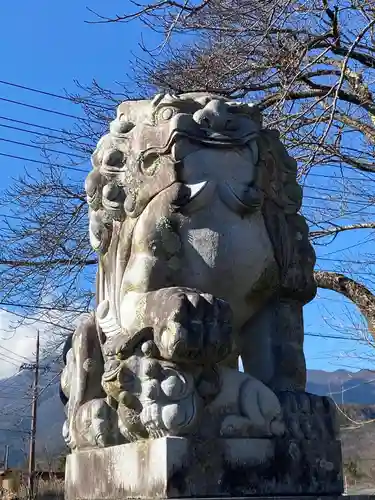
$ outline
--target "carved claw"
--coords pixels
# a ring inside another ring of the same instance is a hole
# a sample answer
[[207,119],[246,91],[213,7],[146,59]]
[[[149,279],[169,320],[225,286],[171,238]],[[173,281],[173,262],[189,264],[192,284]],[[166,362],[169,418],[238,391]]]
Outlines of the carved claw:
[[329,398],[315,395],[304,392],[283,391],[278,394],[281,404],[288,433],[293,439],[304,440],[310,440],[315,439],[319,440],[336,439],[339,432],[336,415],[336,410],[334,405]]
[[163,319],[154,326],[154,341],[161,355],[165,359],[180,362],[200,363],[209,361],[213,363],[223,360],[231,351],[231,311],[228,304],[207,294],[200,293],[194,290],[181,288],[161,289],[148,299],[149,303],[158,310]]

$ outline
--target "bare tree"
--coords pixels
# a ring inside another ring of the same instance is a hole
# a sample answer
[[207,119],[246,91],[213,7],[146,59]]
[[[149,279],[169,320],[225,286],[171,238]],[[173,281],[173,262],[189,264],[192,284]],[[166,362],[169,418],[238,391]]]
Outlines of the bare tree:
[[[12,209],[12,217],[6,218],[7,228],[0,237],[0,282],[3,303],[17,301],[27,306],[19,312],[24,317],[38,318],[38,307],[59,308],[73,315],[92,306],[92,289],[86,284],[93,281],[96,260],[89,247],[86,225],[86,208],[82,186],[85,173],[76,173],[70,155],[81,155],[86,160],[100,135],[104,132],[118,102],[136,96],[147,96],[158,89],[178,93],[188,91],[211,91],[236,99],[257,102],[263,111],[265,125],[278,129],[290,153],[298,160],[300,179],[306,190],[304,213],[310,224],[312,241],[317,244],[329,244],[334,238],[352,231],[363,231],[375,228],[374,200],[375,196],[375,104],[373,95],[375,78],[375,5],[373,0],[247,0],[162,0],[154,3],[134,4],[134,14],[105,16],[101,13],[92,13],[90,23],[129,22],[139,18],[147,28],[159,32],[160,46],[152,48],[144,46],[145,59],[134,59],[134,93],[129,95],[127,83],[119,83],[112,89],[103,89],[96,80],[89,86],[78,85],[77,94],[66,97],[84,108],[85,117],[70,131],[61,131],[60,137],[39,139],[45,149],[63,145],[67,154],[62,161],[70,170],[59,170],[49,156],[42,174],[18,179],[8,193],[6,202]],[[316,272],[317,286],[336,291],[351,299],[367,318],[371,332],[375,334],[375,298],[368,286],[342,272],[328,273],[323,269]],[[329,186],[321,181],[329,177]],[[366,255],[367,263],[375,258]]]
[[[187,1],[164,0],[153,3],[134,2],[134,13],[108,16],[92,11],[92,23],[130,22],[137,18],[160,34],[161,43],[157,48],[143,47],[153,57],[135,62],[136,75],[145,89],[161,89],[175,93],[190,91],[207,91],[258,103],[263,112],[266,126],[278,129],[291,154],[298,160],[301,182],[308,188],[304,210],[311,227],[311,238],[317,244],[327,244],[341,233],[375,228],[374,196],[375,150],[375,37],[375,3],[371,0],[217,0]],[[372,292],[363,284],[342,274],[319,270],[316,274],[317,286],[341,293],[352,300],[367,318],[370,331],[375,335],[374,322],[375,298]],[[332,177],[336,175],[329,188],[318,177]]]

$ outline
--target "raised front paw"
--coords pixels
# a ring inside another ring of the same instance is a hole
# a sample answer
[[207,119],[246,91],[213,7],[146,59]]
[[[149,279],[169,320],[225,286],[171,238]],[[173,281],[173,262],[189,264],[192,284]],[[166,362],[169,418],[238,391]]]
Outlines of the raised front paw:
[[162,358],[179,362],[195,362],[200,363],[208,360],[213,364],[227,357],[231,350],[231,321],[232,315],[229,305],[225,302],[210,295],[186,288],[168,288],[156,292],[159,305],[159,316],[163,319],[154,325],[154,341]]

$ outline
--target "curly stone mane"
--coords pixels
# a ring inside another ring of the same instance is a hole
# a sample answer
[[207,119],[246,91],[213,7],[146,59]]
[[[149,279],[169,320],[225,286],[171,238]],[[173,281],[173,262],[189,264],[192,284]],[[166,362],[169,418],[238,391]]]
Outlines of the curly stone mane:
[[301,207],[302,199],[302,189],[297,182],[297,162],[289,155],[280,140],[278,131],[263,129],[258,140],[259,152],[259,170],[262,176],[261,183],[264,196],[262,211],[270,238],[274,247],[275,257],[280,269],[280,297],[294,299],[306,303],[314,298],[316,291],[316,286],[313,275],[313,270],[315,263],[315,253],[308,237],[308,228],[304,218],[298,213]]

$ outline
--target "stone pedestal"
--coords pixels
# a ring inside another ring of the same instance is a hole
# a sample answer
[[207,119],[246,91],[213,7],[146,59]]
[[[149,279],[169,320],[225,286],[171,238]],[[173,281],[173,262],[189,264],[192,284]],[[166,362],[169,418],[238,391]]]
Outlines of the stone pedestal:
[[343,490],[341,466],[341,449],[339,441],[324,442],[318,441],[297,441],[282,439],[220,439],[205,441],[173,437],[139,441],[134,443],[101,449],[81,451],[68,456],[66,474],[66,500],[110,500],[132,498],[148,499],[194,497],[231,497],[292,495],[309,496],[323,495],[339,496]]

